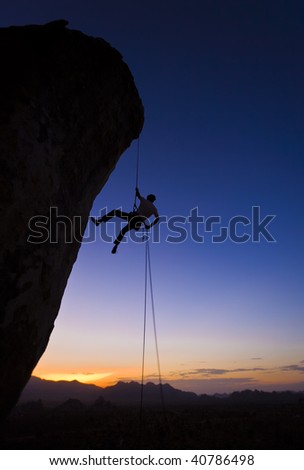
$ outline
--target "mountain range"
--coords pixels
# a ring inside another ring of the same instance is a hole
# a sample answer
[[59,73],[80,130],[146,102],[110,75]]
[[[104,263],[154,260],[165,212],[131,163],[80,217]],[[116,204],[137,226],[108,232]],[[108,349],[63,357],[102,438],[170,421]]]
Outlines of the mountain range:
[[[92,403],[101,397],[105,400],[110,401],[114,404],[125,405],[135,405],[140,402],[141,394],[141,385],[135,381],[127,382],[119,382],[115,385],[103,388],[92,384],[86,384],[76,381],[52,381],[41,379],[37,377],[31,377],[22,394],[19,400],[19,404],[27,402],[40,400],[49,404],[56,404],[61,403],[71,398],[80,400],[84,403]],[[163,396],[167,403],[176,405],[189,404],[196,404],[199,400],[199,396],[192,392],[187,392],[175,389],[170,384],[163,384],[162,389]],[[148,404],[161,404],[161,386],[150,382],[144,385],[143,392],[144,401]]]
[[[99,399],[109,402],[115,405],[139,405],[141,398],[141,384],[135,381],[127,382],[120,381],[115,385],[103,388],[92,384],[86,384],[76,381],[52,381],[46,380],[36,377],[31,377],[22,394],[19,400],[19,404],[41,400],[44,404],[51,405],[57,405],[71,399],[80,401],[85,404],[92,404]],[[181,391],[168,384],[159,385],[149,382],[143,386],[143,400],[146,405],[161,405],[163,396],[166,405],[181,405],[185,406],[198,405],[212,405],[225,404],[229,405],[242,404],[246,405],[259,404],[263,405],[272,404],[304,403],[304,392],[266,392],[255,390],[246,390],[229,394],[219,395],[198,395],[192,392]]]

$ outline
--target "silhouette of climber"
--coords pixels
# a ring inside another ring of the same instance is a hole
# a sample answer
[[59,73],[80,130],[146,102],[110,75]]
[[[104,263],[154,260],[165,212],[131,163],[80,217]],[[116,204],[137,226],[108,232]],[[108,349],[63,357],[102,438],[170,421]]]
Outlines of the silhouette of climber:
[[[143,224],[147,230],[149,229],[159,221],[159,215],[157,209],[154,204],[156,198],[154,194],[149,194],[146,198],[142,197],[140,193],[138,188],[136,188],[136,197],[139,199],[140,203],[139,207],[134,211],[128,213],[120,210],[121,209],[115,209],[104,215],[98,219],[90,217],[93,223],[97,226],[103,222],[107,222],[114,217],[118,217],[129,222],[122,229],[118,235],[114,242],[114,246],[111,252],[112,254],[116,253],[118,246],[128,231],[133,230],[138,231]],[[149,219],[153,215],[154,219],[150,224]]]

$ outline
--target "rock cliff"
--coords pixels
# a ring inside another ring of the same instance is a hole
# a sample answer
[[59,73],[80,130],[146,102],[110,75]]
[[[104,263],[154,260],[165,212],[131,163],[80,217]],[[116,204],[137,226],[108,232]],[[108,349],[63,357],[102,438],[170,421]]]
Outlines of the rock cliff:
[[[93,201],[107,180],[121,154],[139,134],[143,125],[143,107],[131,74],[121,55],[104,40],[87,36],[78,31],[68,29],[66,21],[60,20],[43,26],[8,27],[0,29],[0,51],[1,63],[0,86],[0,274],[1,283],[0,326],[0,418],[4,417],[15,404],[33,369],[46,348],[69,276],[77,255]],[[74,216],[80,216],[81,228],[75,236]],[[52,208],[56,223],[50,219],[50,208]]]

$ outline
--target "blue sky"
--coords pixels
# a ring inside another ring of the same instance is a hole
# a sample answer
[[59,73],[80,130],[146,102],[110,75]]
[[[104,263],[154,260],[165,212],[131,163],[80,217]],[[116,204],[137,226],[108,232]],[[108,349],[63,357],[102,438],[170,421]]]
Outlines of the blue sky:
[[[188,238],[181,243],[168,243],[167,238],[173,232],[163,223],[160,228],[160,243],[151,243],[151,256],[161,363],[164,379],[178,387],[204,393],[212,393],[247,388],[270,389],[304,389],[303,274],[303,142],[304,68],[303,3],[294,1],[145,1],[33,1],[24,3],[13,0],[2,5],[1,26],[42,23],[61,18],[68,19],[69,27],[105,39],[121,52],[133,75],[145,108],[145,124],[140,140],[140,187],[143,194],[156,193],[159,213],[170,218],[175,216],[188,217],[195,207],[203,217],[219,216],[225,228],[233,217],[240,215],[252,220],[252,206],[259,206],[261,220],[268,215],[275,215],[268,228],[276,242],[268,242],[262,235],[260,242],[235,243],[229,239],[222,243],[212,243],[212,236],[220,233],[217,225],[212,233],[205,233],[203,224],[199,224],[199,233],[205,236],[204,243],[196,243],[190,238],[189,222],[184,225]],[[34,373],[47,378],[77,378],[105,385],[121,379],[138,379],[140,375],[144,284],[144,244],[128,242],[122,245],[115,256],[111,255],[111,245],[98,238],[95,242],[83,244],[68,284],[50,344]],[[121,158],[104,189],[94,202],[91,213],[97,215],[102,208],[122,207],[131,211],[134,195],[137,143],[134,142]],[[157,368],[150,320],[147,353],[147,378],[153,378]],[[238,225],[238,234],[251,233],[251,224],[246,226]]]

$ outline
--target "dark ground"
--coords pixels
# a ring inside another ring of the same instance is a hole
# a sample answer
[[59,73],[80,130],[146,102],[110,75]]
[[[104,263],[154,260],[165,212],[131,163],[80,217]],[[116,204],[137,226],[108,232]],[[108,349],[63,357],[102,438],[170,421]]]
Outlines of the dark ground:
[[17,407],[5,424],[1,427],[0,444],[2,449],[141,449],[226,449],[230,450],[259,449],[302,449],[304,430],[304,403],[280,405],[231,405],[180,407],[170,408],[165,411],[152,407],[143,409],[141,424],[137,407],[117,407],[105,402],[93,407],[88,407],[76,400],[72,400],[56,408],[46,408],[40,401]]

